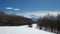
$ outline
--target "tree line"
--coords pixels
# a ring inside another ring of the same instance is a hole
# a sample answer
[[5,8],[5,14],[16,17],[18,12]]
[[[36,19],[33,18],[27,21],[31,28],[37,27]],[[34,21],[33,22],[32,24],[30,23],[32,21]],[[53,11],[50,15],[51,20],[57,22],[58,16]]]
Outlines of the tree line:
[[60,30],[60,14],[56,15],[58,16],[55,16],[51,15],[53,16],[50,15],[42,17],[38,19],[37,24],[39,28],[39,29],[43,29],[44,27],[44,30],[49,30],[47,31],[53,32],[59,34]]
[[13,26],[26,25],[31,25],[33,22],[31,19],[23,16],[19,16],[11,14],[7,15],[9,14],[4,13],[4,11],[0,11],[0,26]]

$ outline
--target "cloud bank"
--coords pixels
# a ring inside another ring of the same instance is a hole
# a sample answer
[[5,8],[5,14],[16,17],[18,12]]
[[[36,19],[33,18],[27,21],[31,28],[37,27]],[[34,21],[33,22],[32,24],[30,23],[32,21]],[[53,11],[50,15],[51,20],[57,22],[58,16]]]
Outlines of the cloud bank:
[[[34,12],[26,12],[20,15],[22,15],[26,17],[31,18],[33,17],[31,16],[36,16],[37,18],[41,17],[46,16],[49,14],[52,16],[57,16],[57,14],[60,14],[60,12],[58,11],[34,11],[36,12],[32,11]],[[19,15],[21,14],[17,14]]]

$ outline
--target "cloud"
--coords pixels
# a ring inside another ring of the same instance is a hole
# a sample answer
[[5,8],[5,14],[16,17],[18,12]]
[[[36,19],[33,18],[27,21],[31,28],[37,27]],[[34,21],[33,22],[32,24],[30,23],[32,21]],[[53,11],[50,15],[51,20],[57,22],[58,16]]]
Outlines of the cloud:
[[6,9],[11,10],[11,9],[14,10],[19,10],[21,9],[10,7],[6,7]]
[[17,8],[15,9],[13,10],[21,10]]
[[[34,16],[38,17],[37,18],[41,16],[42,17],[46,15],[48,13],[27,13],[23,15],[26,17],[32,18],[33,15]],[[31,16],[31,15],[32,15],[32,16]]]
[[[29,18],[33,18],[31,17],[34,16],[38,17],[39,18],[40,17],[47,16],[49,12],[50,15],[57,16],[58,12],[60,15],[60,12],[58,11],[34,11],[32,12],[25,12],[20,15],[22,15]],[[33,16],[31,16],[31,15],[32,15]]]
[[9,9],[10,10],[14,8],[10,7],[6,7],[6,9]]

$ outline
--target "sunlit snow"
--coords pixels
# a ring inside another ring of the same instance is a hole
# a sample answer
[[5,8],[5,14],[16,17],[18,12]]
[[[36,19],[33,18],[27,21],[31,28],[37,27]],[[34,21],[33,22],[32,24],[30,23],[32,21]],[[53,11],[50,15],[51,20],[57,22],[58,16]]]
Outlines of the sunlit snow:
[[36,26],[36,24],[31,25],[34,27],[31,28],[27,26],[29,25],[19,26],[3,26],[5,27],[0,26],[0,34],[55,34],[50,32],[49,32],[37,29]]

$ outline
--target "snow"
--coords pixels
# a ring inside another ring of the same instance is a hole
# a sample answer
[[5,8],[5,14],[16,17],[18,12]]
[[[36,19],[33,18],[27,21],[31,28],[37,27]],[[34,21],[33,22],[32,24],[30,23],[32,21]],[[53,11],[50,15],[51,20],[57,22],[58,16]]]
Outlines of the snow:
[[41,30],[40,30],[36,28],[36,24],[31,25],[34,27],[31,28],[27,26],[29,25],[19,26],[3,26],[5,27],[0,26],[0,34],[53,34],[55,33],[48,32]]

